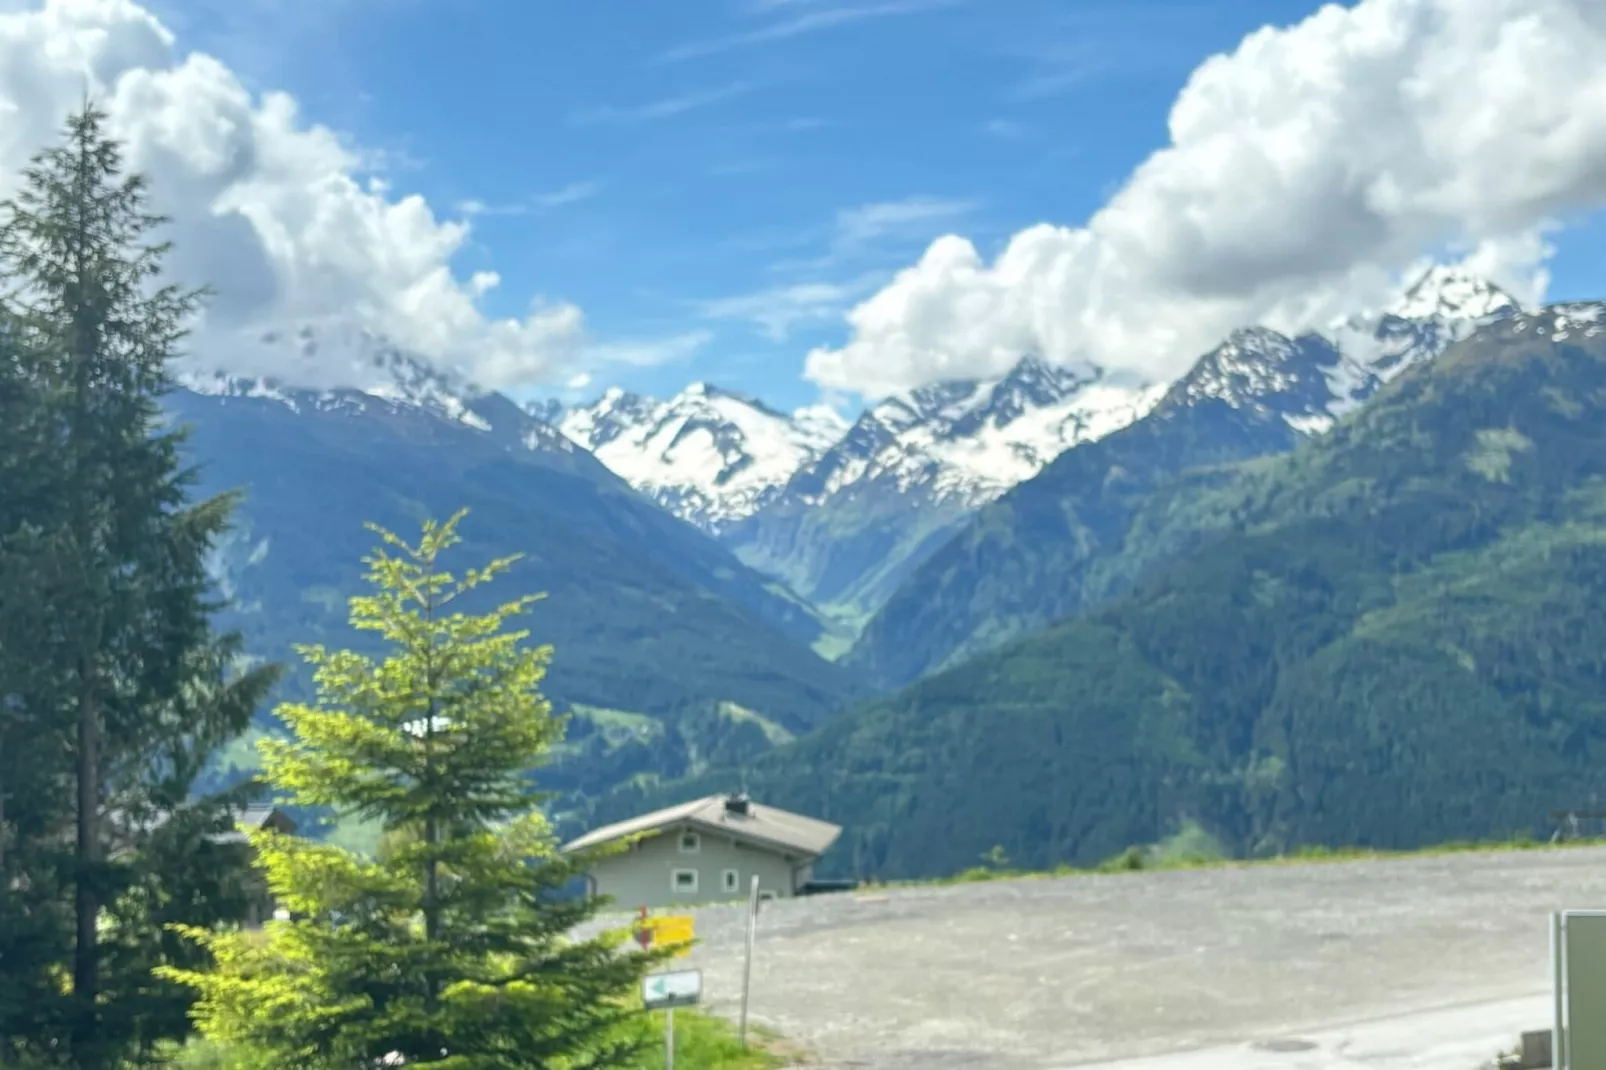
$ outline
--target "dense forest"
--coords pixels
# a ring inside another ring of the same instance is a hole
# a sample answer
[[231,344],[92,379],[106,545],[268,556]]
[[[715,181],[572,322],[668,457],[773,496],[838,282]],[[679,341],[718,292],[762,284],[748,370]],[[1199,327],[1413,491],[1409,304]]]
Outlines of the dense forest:
[[[1606,741],[1606,424],[1606,329],[1599,305],[1560,306],[1486,327],[1442,357],[1403,376],[1360,412],[1288,456],[1179,477],[1146,505],[1151,537],[1192,551],[1150,570],[1128,595],[861,707],[741,771],[756,794],[848,826],[831,870],[887,876],[938,875],[969,866],[995,845],[1019,865],[1098,862],[1132,844],[1151,843],[1196,820],[1241,854],[1273,854],[1297,845],[1406,847],[1450,839],[1548,831],[1551,811],[1584,805],[1604,787],[1599,758]],[[618,795],[601,808],[604,814],[720,787],[729,774]]]

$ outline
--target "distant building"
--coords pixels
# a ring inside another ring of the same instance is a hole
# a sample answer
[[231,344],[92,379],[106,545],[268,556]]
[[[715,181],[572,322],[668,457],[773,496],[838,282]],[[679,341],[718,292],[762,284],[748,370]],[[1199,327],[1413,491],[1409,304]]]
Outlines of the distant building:
[[787,898],[799,894],[811,880],[813,864],[840,836],[840,826],[752,802],[744,795],[707,797],[594,830],[564,846],[564,852],[574,852],[648,833],[623,852],[600,859],[588,877],[590,894],[610,896],[620,908],[687,906],[745,898],[753,876],[758,875],[761,899]]
[[[279,808],[270,806],[255,806],[244,809],[237,821],[237,830],[214,837],[214,842],[237,843],[249,846],[247,833],[267,828],[284,835],[293,835],[297,829],[297,823]],[[259,928],[269,919],[288,916],[279,906],[268,887],[263,873],[256,868],[252,859],[249,888],[251,899],[244,925],[251,929]]]
[[[249,897],[244,926],[251,929],[260,928],[267,920],[283,914],[267,886],[265,877],[256,866],[248,836],[251,831],[266,829],[293,836],[298,826],[296,822],[280,808],[268,805],[244,807],[235,813],[235,828],[225,832],[208,834],[204,839],[211,844],[240,850],[240,862],[245,868],[246,891]],[[166,812],[157,812],[137,819],[117,809],[109,809],[104,815],[110,842],[110,853],[115,858],[132,850],[137,837],[155,832],[167,823],[169,816]]]

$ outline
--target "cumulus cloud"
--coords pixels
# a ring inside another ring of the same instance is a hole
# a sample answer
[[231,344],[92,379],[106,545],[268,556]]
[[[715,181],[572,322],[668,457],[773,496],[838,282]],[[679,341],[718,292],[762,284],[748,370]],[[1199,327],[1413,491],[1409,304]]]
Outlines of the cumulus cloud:
[[182,280],[211,282],[217,293],[191,349],[210,357],[267,328],[335,321],[373,331],[440,364],[456,366],[487,386],[510,386],[541,379],[574,358],[584,339],[583,317],[573,305],[536,299],[520,318],[492,319],[479,302],[500,280],[486,271],[463,281],[450,264],[470,233],[466,223],[438,219],[422,197],[394,195],[332,131],[302,119],[292,98],[279,92],[254,96],[226,66],[205,54],[181,54],[174,37],[155,16],[132,0],[45,0],[21,10],[0,8],[0,197],[7,196],[27,158],[57,137],[62,120],[89,92],[109,113],[111,131],[126,143],[129,166],[149,175],[155,208],[173,217],[173,274]]
[[849,313],[850,338],[843,347],[810,352],[805,375],[822,386],[878,395],[949,375],[995,375],[1028,350],[1065,362],[1089,360],[1144,378],[1172,377],[1231,328],[1253,322],[1297,330],[1384,300],[1425,254],[1458,258],[1532,299],[1543,291],[1546,235],[1560,218],[1606,205],[1606,6],[1595,0],[1363,0],[1351,7],[1327,6],[1296,26],[1263,29],[1197,67],[1170,111],[1170,144],[1148,158],[1085,227],[1039,225],[1018,233],[990,264],[961,237],[943,236],[913,265]]

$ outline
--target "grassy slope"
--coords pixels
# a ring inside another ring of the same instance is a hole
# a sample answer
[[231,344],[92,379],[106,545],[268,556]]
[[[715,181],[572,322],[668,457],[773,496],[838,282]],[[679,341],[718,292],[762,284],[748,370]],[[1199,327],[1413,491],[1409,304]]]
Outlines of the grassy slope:
[[[1552,810],[1586,804],[1606,781],[1606,498],[1606,338],[1540,338],[1528,322],[1490,330],[1401,381],[1354,419],[1288,458],[1170,500],[1168,525],[1187,530],[1189,514],[1237,517],[1237,528],[1144,582],[1132,596],[874,702],[753,764],[748,780],[759,797],[845,823],[842,845],[823,869],[912,877],[963,870],[995,844],[1020,865],[1095,864],[1133,843],[1156,843],[1186,819],[1198,819],[1235,852],[1272,855],[1302,844],[1390,848],[1542,830]],[[701,791],[701,782],[661,794]]]

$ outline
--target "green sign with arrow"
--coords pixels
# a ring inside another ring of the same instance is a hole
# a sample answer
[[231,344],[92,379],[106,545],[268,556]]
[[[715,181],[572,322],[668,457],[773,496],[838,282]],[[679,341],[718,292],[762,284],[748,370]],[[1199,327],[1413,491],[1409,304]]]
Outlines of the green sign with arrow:
[[644,1006],[649,1010],[671,1009],[676,1007],[693,1006],[700,1002],[702,986],[701,970],[685,970],[652,975],[644,977],[642,991]]

